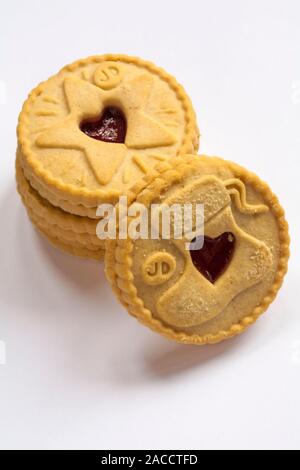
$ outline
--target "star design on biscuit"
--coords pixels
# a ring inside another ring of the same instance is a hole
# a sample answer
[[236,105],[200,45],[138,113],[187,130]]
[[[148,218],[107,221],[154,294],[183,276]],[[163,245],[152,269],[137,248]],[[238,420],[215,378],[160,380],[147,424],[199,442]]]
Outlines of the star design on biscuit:
[[[113,90],[105,91],[90,83],[78,78],[68,77],[64,80],[64,91],[70,114],[56,124],[43,132],[37,137],[36,144],[43,148],[56,148],[81,150],[85,155],[99,183],[104,186],[109,183],[120,166],[128,149],[139,149],[160,147],[173,145],[176,141],[176,136],[164,125],[146,113],[145,108],[149,99],[153,83],[153,77],[146,75],[140,75],[129,81],[124,81]],[[127,122],[127,131],[124,144],[111,143],[95,140],[84,134],[80,129],[80,124],[83,120],[100,116],[108,104],[114,104],[124,110]]]

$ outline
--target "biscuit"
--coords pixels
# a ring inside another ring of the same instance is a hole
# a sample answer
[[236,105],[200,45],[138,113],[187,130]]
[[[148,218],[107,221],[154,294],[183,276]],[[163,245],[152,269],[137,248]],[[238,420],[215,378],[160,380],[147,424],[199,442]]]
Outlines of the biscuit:
[[[287,271],[290,239],[283,209],[269,187],[254,174],[236,164],[212,157],[186,156],[173,159],[157,168],[158,174],[147,178],[135,186],[130,193],[130,204],[139,203],[150,209],[152,204],[175,206],[202,204],[204,208],[202,226],[197,227],[192,240],[186,232],[179,240],[174,235],[178,218],[171,217],[171,239],[165,239],[160,231],[158,239],[107,240],[105,259],[107,277],[119,299],[131,314],[147,326],[169,338],[183,343],[200,344],[215,343],[242,333],[266,310],[276,297]],[[190,220],[195,228],[197,221],[193,212]],[[136,220],[132,217],[127,219],[128,225]]]
[[116,203],[120,195],[126,194],[130,187],[146,174],[150,174],[157,162],[171,160],[180,153],[195,153],[198,148],[199,135],[194,112],[190,100],[181,86],[167,73],[149,62],[137,58],[120,55],[91,56],[63,68],[60,72],[34,89],[25,103],[19,118],[18,133],[18,150],[20,162],[28,181],[39,193],[53,205],[73,214],[95,218],[96,207],[103,202]]

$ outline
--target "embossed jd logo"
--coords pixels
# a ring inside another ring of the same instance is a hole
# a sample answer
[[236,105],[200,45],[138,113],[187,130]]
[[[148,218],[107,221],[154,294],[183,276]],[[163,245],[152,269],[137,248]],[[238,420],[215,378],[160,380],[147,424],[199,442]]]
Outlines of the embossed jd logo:
[[[124,70],[120,64],[108,61],[99,65],[94,74],[93,83],[71,76],[65,78],[63,84],[69,114],[53,126],[43,132],[37,137],[36,144],[43,148],[80,149],[85,155],[99,183],[104,186],[109,183],[121,165],[128,149],[141,149],[170,146],[176,143],[176,136],[159,118],[155,119],[146,111],[154,79],[150,74],[141,74],[127,78]],[[114,144],[113,151],[111,144]]]

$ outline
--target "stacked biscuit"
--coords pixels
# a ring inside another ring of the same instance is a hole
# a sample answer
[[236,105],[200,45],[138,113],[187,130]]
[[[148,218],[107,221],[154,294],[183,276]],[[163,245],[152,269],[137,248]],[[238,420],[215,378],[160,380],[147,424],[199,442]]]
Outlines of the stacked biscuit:
[[152,64],[133,57],[117,55],[91,57],[71,64],[32,91],[19,117],[16,173],[18,189],[32,223],[54,245],[73,255],[99,260],[103,258],[105,242],[97,237],[97,207],[102,204],[115,204],[120,196],[127,194],[131,186],[145,176],[151,174],[157,164],[168,160],[181,153],[193,153],[197,152],[199,134],[192,105],[183,89],[174,78]]
[[34,226],[55,246],[70,254],[96,260],[102,260],[104,256],[104,242],[97,237],[96,232],[97,221],[93,218],[81,216],[77,216],[63,210],[58,206],[53,205],[34,188],[24,174],[20,157],[18,155],[16,163],[16,172],[17,186],[19,193],[26,208],[30,219]]

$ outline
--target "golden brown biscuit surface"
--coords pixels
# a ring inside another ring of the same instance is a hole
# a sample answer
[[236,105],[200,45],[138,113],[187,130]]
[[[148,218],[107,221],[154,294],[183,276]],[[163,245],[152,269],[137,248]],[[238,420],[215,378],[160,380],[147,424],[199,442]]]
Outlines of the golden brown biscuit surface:
[[[24,106],[19,119],[18,136],[20,159],[27,178],[36,189],[53,204],[78,215],[90,215],[101,202],[108,201],[114,203],[120,194],[126,193],[128,189],[146,173],[150,173],[158,161],[171,159],[180,152],[197,152],[199,135],[193,109],[189,99],[183,89],[174,78],[161,69],[150,63],[137,58],[120,55],[105,55],[92,57],[78,61],[62,69],[59,73],[37,87],[30,95]],[[86,120],[92,123],[108,110],[116,107],[123,113],[126,120],[126,130],[124,142],[109,142],[90,137],[83,131]]]
[[51,243],[69,253],[75,255],[82,257],[102,260],[105,247],[105,242],[99,239],[96,234],[97,221],[84,217],[75,216],[67,213],[58,208],[54,207],[46,200],[41,197],[30,185],[26,179],[20,166],[17,159],[16,166],[16,174],[17,186],[23,202],[26,208],[30,219],[36,228],[51,241]]
[[289,242],[288,227],[284,217],[284,212],[275,196],[266,184],[255,175],[237,165],[217,158],[186,156],[162,165],[156,177],[138,185],[131,193],[131,199],[148,207],[154,203],[177,204],[204,203],[205,234],[204,245],[196,254],[186,248],[187,240],[162,240],[113,240],[107,242],[106,265],[107,276],[123,305],[144,324],[170,338],[181,342],[197,344],[214,343],[241,333],[263,313],[274,299],[281,286],[286,271],[289,254]]

